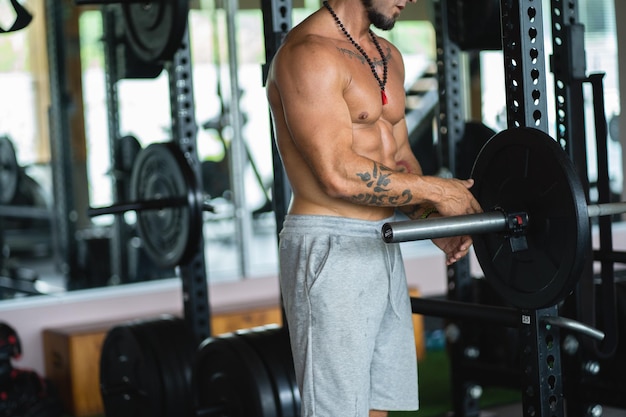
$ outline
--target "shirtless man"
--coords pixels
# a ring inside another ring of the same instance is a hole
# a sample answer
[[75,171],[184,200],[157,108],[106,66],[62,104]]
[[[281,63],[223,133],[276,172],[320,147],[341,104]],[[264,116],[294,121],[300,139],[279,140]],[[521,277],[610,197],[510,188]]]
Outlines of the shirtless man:
[[[412,410],[418,407],[416,362],[410,303],[399,245],[384,243],[381,237],[382,224],[393,219],[396,208],[412,218],[469,214],[482,211],[469,190],[473,181],[424,176],[410,147],[405,119],[404,64],[397,47],[370,32],[370,24],[387,31],[392,28],[408,0],[328,0],[321,8],[291,30],[272,62],[267,87],[278,147],[293,191],[293,197],[280,236],[279,248],[281,289],[289,328],[298,383],[302,398],[302,417],[385,417],[388,410]],[[443,250],[449,265],[466,255],[472,242],[469,236],[435,240],[435,244]]]

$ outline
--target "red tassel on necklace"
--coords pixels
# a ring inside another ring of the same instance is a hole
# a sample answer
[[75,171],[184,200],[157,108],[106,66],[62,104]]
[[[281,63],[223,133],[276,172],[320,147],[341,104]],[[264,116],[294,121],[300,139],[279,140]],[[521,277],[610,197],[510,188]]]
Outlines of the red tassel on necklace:
[[388,101],[385,91],[381,89],[381,92],[382,104],[385,105],[389,102]]

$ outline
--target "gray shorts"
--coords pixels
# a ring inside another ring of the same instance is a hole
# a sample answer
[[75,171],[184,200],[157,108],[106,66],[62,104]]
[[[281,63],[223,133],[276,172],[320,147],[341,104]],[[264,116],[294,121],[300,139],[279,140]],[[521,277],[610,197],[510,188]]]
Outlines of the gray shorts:
[[385,244],[381,237],[381,228],[386,221],[365,221],[335,217],[287,215],[280,236],[279,253],[281,290],[290,333],[297,379],[302,398],[302,417],[367,417],[370,409],[383,410],[414,410],[418,408],[417,376],[417,362],[411,310],[401,252],[398,244]]

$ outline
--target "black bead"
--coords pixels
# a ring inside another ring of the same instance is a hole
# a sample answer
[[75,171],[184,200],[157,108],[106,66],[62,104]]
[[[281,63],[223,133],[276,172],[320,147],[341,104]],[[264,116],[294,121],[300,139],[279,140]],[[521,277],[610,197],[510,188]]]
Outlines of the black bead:
[[345,28],[343,24],[338,17],[327,1],[324,1],[323,4],[329,11],[341,30],[351,43],[366,60],[368,63],[372,72],[382,91],[384,91],[386,86],[388,65],[387,60],[380,45],[371,29],[369,31],[370,36],[376,47],[381,57],[383,64],[383,79],[381,80],[376,71],[374,64],[362,47],[356,42]]

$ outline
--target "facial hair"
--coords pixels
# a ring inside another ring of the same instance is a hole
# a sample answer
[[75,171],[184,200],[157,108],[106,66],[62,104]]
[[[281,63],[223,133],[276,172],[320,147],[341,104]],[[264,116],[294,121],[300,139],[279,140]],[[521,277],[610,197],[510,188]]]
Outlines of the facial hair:
[[396,21],[395,18],[386,16],[376,10],[373,5],[373,0],[361,0],[368,14],[368,17],[371,23],[377,28],[385,31],[390,30],[394,27]]

